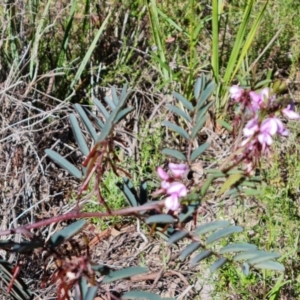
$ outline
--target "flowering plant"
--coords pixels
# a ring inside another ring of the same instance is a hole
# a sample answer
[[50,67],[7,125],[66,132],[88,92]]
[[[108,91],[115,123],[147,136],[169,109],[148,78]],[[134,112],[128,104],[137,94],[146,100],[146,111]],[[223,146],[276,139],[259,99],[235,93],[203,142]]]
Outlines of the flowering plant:
[[244,139],[240,145],[243,149],[243,153],[239,157],[240,161],[244,161],[246,165],[246,170],[249,175],[258,163],[259,158],[263,155],[268,155],[275,135],[284,136],[288,136],[289,132],[279,116],[285,117],[291,120],[300,120],[300,115],[294,111],[294,105],[293,101],[284,108],[276,96],[270,88],[265,88],[258,92],[244,89],[234,84],[229,90],[231,98],[234,102],[238,104],[237,113],[234,121],[234,125],[238,125],[242,119],[246,124],[242,131]]

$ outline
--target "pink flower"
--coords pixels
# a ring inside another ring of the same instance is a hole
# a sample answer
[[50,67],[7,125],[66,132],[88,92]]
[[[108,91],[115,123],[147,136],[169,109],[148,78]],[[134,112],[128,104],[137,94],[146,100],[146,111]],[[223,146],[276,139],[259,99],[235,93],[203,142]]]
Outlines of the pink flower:
[[260,127],[260,132],[263,133],[267,133],[272,136],[276,134],[276,133],[282,135],[288,135],[288,131],[284,126],[284,125],[281,120],[276,117],[271,117],[266,119],[262,122],[262,123]]
[[253,91],[252,91],[250,92],[249,93],[249,94],[251,101],[250,109],[255,112],[260,109],[260,105],[261,106],[263,102],[263,98],[262,95]]
[[186,186],[182,183],[178,182],[175,182],[171,183],[166,192],[170,195],[175,194],[179,197],[183,197],[187,195],[187,190]]
[[171,195],[165,199],[165,207],[170,210],[174,211],[178,209],[179,209],[180,205],[179,199],[177,195],[175,194],[173,194]]
[[178,177],[177,178],[182,176],[187,172],[188,168],[189,167],[185,164],[179,164],[169,163],[168,168],[169,166],[169,169],[174,176],[174,177]]
[[182,183],[178,182],[172,182],[169,187],[166,191],[170,196],[165,199],[165,205],[167,209],[172,210],[177,210],[180,206],[179,198],[187,195],[187,190],[186,186]]
[[300,115],[294,111],[291,104],[286,107],[288,108],[282,109],[282,111],[283,115],[288,118],[292,120],[300,119]]
[[167,172],[164,171],[162,167],[158,167],[157,169],[157,173],[160,178],[164,180],[168,180],[169,178],[169,174],[168,176]]
[[259,130],[258,121],[257,117],[254,118],[249,121],[248,122],[243,130],[243,133],[245,137],[250,137],[254,135],[254,133],[258,131]]
[[241,97],[244,91],[242,88],[236,85],[233,85],[233,86],[229,88],[230,97],[234,100],[238,102]]

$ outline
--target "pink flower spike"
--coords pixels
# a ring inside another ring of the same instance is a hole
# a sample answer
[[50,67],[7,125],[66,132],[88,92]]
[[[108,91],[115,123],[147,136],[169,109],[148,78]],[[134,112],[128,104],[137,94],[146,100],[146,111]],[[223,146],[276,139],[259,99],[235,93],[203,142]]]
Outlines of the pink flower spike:
[[168,174],[164,171],[162,167],[158,167],[157,169],[157,173],[159,177],[163,180],[168,180],[170,178]]
[[169,166],[169,169],[174,176],[174,177],[178,177],[177,178],[182,176],[187,172],[188,168],[189,167],[185,164],[179,164],[169,163],[168,168]]
[[172,182],[167,190],[167,194],[172,195],[172,194],[176,194],[179,197],[183,197],[187,195],[187,190],[186,186],[182,183],[178,182]]
[[165,207],[170,210],[174,211],[178,209],[179,209],[180,205],[180,203],[177,195],[175,194],[173,194],[171,195],[165,199]]
[[288,105],[287,108],[283,109],[282,110],[283,115],[289,119],[294,120],[300,119],[300,115],[293,110],[291,105]]
[[236,85],[233,85],[233,86],[229,88],[229,91],[231,99],[236,100],[234,101],[239,101],[239,100],[241,97],[244,91],[242,88]]

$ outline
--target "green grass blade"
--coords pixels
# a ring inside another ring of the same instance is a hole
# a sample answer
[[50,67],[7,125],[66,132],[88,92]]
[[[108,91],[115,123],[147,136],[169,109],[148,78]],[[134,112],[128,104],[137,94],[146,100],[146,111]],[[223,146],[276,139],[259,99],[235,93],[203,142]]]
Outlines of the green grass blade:
[[77,71],[73,80],[70,85],[70,89],[71,89],[76,85],[82,74],[87,64],[90,59],[93,52],[97,44],[97,43],[106,27],[106,26],[111,15],[111,12],[109,12],[103,23],[102,23],[100,28],[96,34],[92,43],[89,48],[80,65]]

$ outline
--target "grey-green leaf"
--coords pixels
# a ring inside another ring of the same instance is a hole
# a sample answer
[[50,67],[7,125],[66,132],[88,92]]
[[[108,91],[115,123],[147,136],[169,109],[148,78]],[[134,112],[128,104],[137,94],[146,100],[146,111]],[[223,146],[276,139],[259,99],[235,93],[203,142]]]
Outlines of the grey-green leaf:
[[245,261],[242,265],[242,271],[246,277],[247,275],[248,277],[250,269],[250,265],[246,262]]
[[120,270],[116,271],[112,271],[106,276],[104,278],[102,282],[103,283],[107,283],[121,279],[126,278],[148,272],[148,268],[144,267],[130,267]]
[[74,114],[70,114],[69,117],[73,133],[77,143],[80,149],[84,156],[86,156],[89,154],[89,150],[82,133],[76,118]]
[[84,300],[94,300],[95,297],[97,292],[98,288],[97,286],[93,286],[89,287],[87,292],[84,298]]
[[116,90],[115,86],[112,86],[111,89],[113,101],[115,105],[118,105],[119,101]]
[[259,263],[280,257],[280,254],[276,253],[263,253],[265,254],[261,254],[256,257],[253,258],[246,261],[251,265],[255,265]]
[[171,223],[175,223],[175,219],[170,215],[166,214],[161,214],[157,215],[154,215],[147,218],[145,222],[148,224],[157,223],[167,224]]
[[185,155],[177,150],[166,148],[165,147],[162,151],[163,154],[171,156],[177,158],[179,160],[186,161],[186,159]]
[[189,140],[189,136],[187,132],[184,129],[177,125],[168,121],[164,121],[163,120],[162,125],[164,125],[170,128],[180,135],[187,140]]
[[226,220],[223,220],[219,221],[214,221],[209,223],[203,224],[197,227],[195,231],[195,234],[198,235],[204,234],[210,231],[211,231],[222,228],[227,227],[230,225],[230,222]]
[[212,273],[216,270],[221,267],[227,262],[227,258],[223,257],[220,257],[219,259],[212,264],[210,268],[210,272],[212,272]]
[[95,129],[90,121],[87,116],[82,107],[77,102],[75,105],[75,108],[84,124],[94,141],[98,140],[97,139],[97,134],[95,130]]
[[211,254],[212,256],[212,252],[208,250],[206,250],[198,254],[191,260],[190,265],[192,267],[193,267],[200,261],[210,256]]
[[179,116],[180,116],[186,120],[188,122],[192,122],[192,119],[191,118],[186,112],[175,106],[168,104],[166,107],[171,111],[175,113]]
[[110,97],[106,96],[105,95],[104,99],[106,103],[110,106],[112,110],[116,108],[116,105]]
[[200,76],[198,79],[197,77],[194,87],[194,96],[196,100],[197,102],[198,100],[199,99],[202,85],[202,80]]
[[206,243],[209,244],[214,242],[218,240],[234,233],[238,233],[243,231],[243,228],[239,226],[233,226],[219,230],[215,232],[207,238]]
[[184,97],[180,94],[176,92],[173,92],[173,96],[183,104],[188,110],[193,111],[194,108],[192,104]]
[[206,87],[202,92],[198,103],[197,104],[196,109],[199,110],[205,102],[210,96],[214,90],[215,90],[217,86],[214,80],[212,80]]
[[131,292],[126,292],[126,293],[122,295],[122,299],[140,299],[157,300],[161,300],[161,297],[159,295],[152,293],[144,291],[129,291]]
[[203,118],[199,118],[196,123],[192,130],[191,137],[191,139],[194,139],[200,130],[201,130],[205,123],[207,118],[207,116],[203,116]]
[[268,261],[264,262],[254,265],[255,268],[260,269],[264,269],[277,271],[284,272],[285,268],[283,265],[277,262],[273,261]]
[[100,101],[96,98],[94,98],[93,101],[97,108],[100,110],[106,120],[109,116],[109,114],[105,108]]
[[114,122],[114,124],[116,124],[122,120],[127,114],[134,110],[134,108],[133,107],[129,107],[127,108],[122,110],[118,113]]
[[230,244],[220,249],[220,251],[219,251],[221,254],[235,252],[241,252],[253,250],[255,250],[258,248],[255,245],[246,243],[237,243],[235,244]]
[[246,189],[243,191],[246,196],[256,196],[260,194],[261,194],[261,190],[257,189]]
[[138,205],[138,203],[136,197],[136,192],[133,186],[133,185],[129,179],[125,177],[124,179],[123,177],[123,184],[118,185],[118,186],[123,192],[128,200],[130,205],[133,207],[137,207]]
[[234,261],[238,261],[245,260],[247,261],[261,256],[262,257],[265,255],[267,255],[271,253],[269,252],[259,250],[255,250],[253,251],[249,251],[237,254],[233,259]]
[[176,242],[189,235],[190,234],[186,231],[180,230],[182,231],[177,231],[176,233],[172,234],[173,235],[169,238],[168,243],[170,245]]
[[67,226],[61,230],[52,235],[49,241],[50,245],[50,246],[55,247],[59,246],[61,244],[66,241],[70,238],[77,233],[85,226],[86,222],[85,220],[79,220]]
[[191,161],[193,161],[207,149],[210,145],[209,143],[205,143],[203,144],[193,151],[191,155]]
[[45,152],[48,156],[60,166],[69,172],[70,174],[79,179],[82,178],[82,172],[67,160],[59,154],[51,149],[46,149]]
[[201,245],[199,242],[193,242],[187,246],[181,253],[179,257],[180,257],[181,260],[183,260],[188,256],[198,249]]

